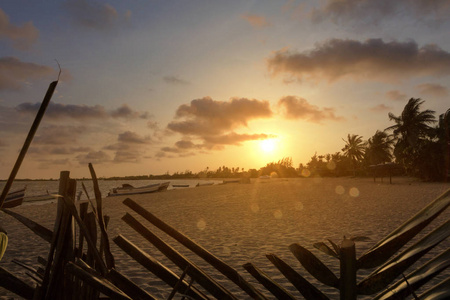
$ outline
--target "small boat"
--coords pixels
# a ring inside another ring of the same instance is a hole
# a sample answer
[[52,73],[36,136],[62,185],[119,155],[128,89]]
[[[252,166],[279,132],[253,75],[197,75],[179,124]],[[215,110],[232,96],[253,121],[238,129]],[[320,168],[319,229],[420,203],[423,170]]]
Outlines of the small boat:
[[163,191],[167,190],[168,186],[169,186],[170,182],[164,182],[162,183],[157,183],[144,186],[140,187],[135,187],[130,184],[124,184],[120,187],[115,188],[111,190],[108,194],[108,196],[120,196],[124,195],[141,194],[157,192]]
[[214,185],[214,182],[210,181],[206,181],[208,182],[198,182],[196,186],[197,187],[203,186]]
[[189,184],[173,184],[172,187],[177,188],[185,188],[189,187]]
[[25,194],[26,187],[23,187],[25,188],[13,192],[9,192],[6,197],[3,204],[2,208],[12,208],[18,206],[20,206],[23,202]]
[[224,184],[236,183],[240,183],[241,180],[239,179],[235,179],[231,180],[224,180],[223,183]]
[[57,199],[57,193],[56,192],[52,194],[47,191],[47,193],[38,195],[26,196],[24,199],[25,202],[31,202],[44,201],[53,200]]

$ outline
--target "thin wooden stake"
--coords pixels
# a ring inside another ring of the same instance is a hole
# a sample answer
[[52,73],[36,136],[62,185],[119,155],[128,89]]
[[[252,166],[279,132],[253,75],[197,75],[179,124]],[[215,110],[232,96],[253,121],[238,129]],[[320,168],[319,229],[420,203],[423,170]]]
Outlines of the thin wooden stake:
[[34,136],[45,113],[47,107],[56,88],[58,81],[53,81],[49,86],[45,96],[38,112],[28,134],[20,153],[12,170],[0,197],[0,208],[2,207],[5,199],[19,170],[25,156]]

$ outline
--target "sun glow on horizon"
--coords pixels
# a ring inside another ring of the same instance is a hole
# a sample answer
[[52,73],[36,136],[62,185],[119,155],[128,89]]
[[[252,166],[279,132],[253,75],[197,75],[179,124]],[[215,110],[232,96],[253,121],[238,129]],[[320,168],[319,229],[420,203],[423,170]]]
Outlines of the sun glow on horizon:
[[263,152],[268,153],[272,153],[276,148],[276,143],[275,139],[265,139],[267,140],[262,140],[260,143],[260,147]]

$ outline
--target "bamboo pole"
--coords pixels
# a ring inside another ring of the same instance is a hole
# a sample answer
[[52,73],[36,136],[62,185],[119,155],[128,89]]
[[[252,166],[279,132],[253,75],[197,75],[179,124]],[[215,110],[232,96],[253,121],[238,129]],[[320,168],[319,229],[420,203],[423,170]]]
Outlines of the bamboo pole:
[[3,205],[3,203],[7,195],[18,172],[25,156],[34,136],[45,113],[45,111],[57,86],[58,80],[52,82],[49,86],[45,96],[39,110],[31,127],[27,137],[21,150],[14,166],[0,196],[0,209]]
[[340,300],[357,300],[356,275],[357,268],[356,265],[356,257],[355,244],[352,240],[344,238],[341,244],[340,249]]

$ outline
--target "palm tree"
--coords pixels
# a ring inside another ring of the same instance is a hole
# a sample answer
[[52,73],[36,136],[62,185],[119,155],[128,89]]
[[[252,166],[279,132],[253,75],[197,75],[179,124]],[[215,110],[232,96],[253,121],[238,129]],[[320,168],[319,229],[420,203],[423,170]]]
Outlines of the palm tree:
[[347,140],[342,140],[347,144],[342,149],[344,156],[348,157],[352,162],[353,166],[354,175],[356,175],[356,167],[358,162],[362,161],[365,152],[366,146],[366,142],[363,141],[362,136],[357,135],[353,134],[352,135],[348,134]]
[[366,153],[366,157],[369,163],[374,165],[383,163],[387,162],[391,162],[392,158],[392,153],[391,155],[392,148],[394,141],[386,132],[377,130],[376,132],[368,141]]
[[420,109],[424,101],[419,98],[411,98],[404,108],[400,116],[396,116],[391,113],[388,114],[390,120],[395,122],[395,124],[385,129],[388,131],[393,131],[393,134],[397,141],[394,150],[394,154],[398,162],[402,163],[408,172],[412,167],[412,163],[417,155],[415,147],[419,142],[421,140],[426,139],[428,135],[432,133],[433,129],[430,125],[436,122],[434,114],[435,112],[431,110],[427,110],[421,111]]

